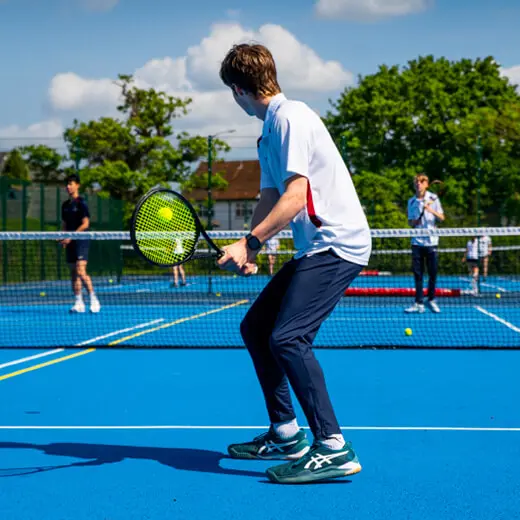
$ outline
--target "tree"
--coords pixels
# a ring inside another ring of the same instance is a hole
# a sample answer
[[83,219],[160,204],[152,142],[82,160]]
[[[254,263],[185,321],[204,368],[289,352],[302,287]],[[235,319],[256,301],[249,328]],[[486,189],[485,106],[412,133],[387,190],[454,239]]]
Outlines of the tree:
[[[357,185],[366,186],[371,185],[355,178],[376,174],[386,179],[386,190],[375,193],[377,197],[391,197],[390,201],[397,204],[392,211],[387,205],[385,212],[405,214],[406,201],[412,194],[412,178],[415,173],[424,172],[432,179],[444,180],[447,187],[443,200],[449,224],[475,224],[477,192],[480,188],[482,210],[490,216],[499,211],[505,200],[509,206],[514,206],[520,192],[518,173],[520,166],[519,110],[520,96],[506,78],[501,76],[499,66],[491,57],[475,60],[463,59],[457,62],[426,56],[409,62],[405,68],[381,66],[376,74],[360,77],[358,86],[347,88],[336,102],[330,102],[334,110],[328,112],[324,120],[339,145],[346,140],[348,153],[347,159]],[[368,190],[361,194],[361,198],[371,197],[372,193]],[[374,201],[384,207],[383,198]],[[480,140],[480,154],[477,146]]]
[[25,181],[29,181],[29,169],[20,152],[18,149],[14,149],[14,150],[10,152],[5,163],[3,171],[3,175],[9,178],[14,179]]
[[56,150],[44,145],[31,145],[20,148],[20,150],[30,169],[33,182],[49,183],[62,181],[64,177],[64,172],[62,164],[65,159],[63,155],[59,154]]
[[[120,75],[118,84],[121,88],[122,102],[118,108],[122,119],[104,117],[94,121],[84,122],[75,121],[72,127],[66,130],[65,135],[71,159],[82,163],[81,174],[82,184],[98,188],[102,196],[119,198],[132,204],[127,208],[127,217],[131,213],[133,204],[147,191],[155,185],[171,182],[188,183],[191,175],[190,165],[208,154],[207,140],[200,136],[191,136],[185,132],[174,134],[172,121],[187,114],[191,99],[179,99],[153,89],[140,89],[134,85],[132,76]],[[225,141],[215,140],[213,153],[230,150]]]

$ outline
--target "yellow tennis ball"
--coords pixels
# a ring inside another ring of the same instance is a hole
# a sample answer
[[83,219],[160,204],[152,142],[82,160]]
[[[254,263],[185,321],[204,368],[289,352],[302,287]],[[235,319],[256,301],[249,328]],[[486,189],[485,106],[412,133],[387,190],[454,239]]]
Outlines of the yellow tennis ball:
[[42,291],[41,293],[40,291],[40,296],[43,297],[47,296],[46,295],[46,293]]
[[171,220],[173,216],[173,211],[168,207],[163,207],[158,211],[158,215],[161,220],[166,221],[166,222]]
[[501,294],[499,293],[497,293],[496,296],[497,299],[500,299],[501,298]]
[[218,291],[216,294],[217,297],[220,297],[221,295],[220,291],[219,293]]
[[112,284],[113,283],[113,279],[109,279],[109,283]]
[[405,335],[410,336],[412,335],[412,329],[410,328],[406,328],[405,331]]

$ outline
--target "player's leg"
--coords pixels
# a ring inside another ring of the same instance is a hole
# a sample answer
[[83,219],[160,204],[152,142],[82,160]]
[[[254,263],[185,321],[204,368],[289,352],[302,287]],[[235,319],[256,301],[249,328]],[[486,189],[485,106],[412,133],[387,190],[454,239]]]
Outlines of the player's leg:
[[268,255],[269,268],[269,272],[270,276],[273,276],[274,270],[275,259],[275,255],[271,254]]
[[172,284],[173,287],[178,287],[179,271],[178,273],[179,269],[178,266],[174,266],[172,269],[174,280]]
[[69,312],[76,313],[81,313],[85,312],[85,307],[82,295],[82,283],[77,271],[77,253],[75,240],[73,241],[65,247],[66,256],[66,260],[69,268],[71,279],[72,290],[75,297],[75,303]]
[[488,274],[488,268],[489,258],[487,255],[482,259],[483,267],[483,277],[486,278],[487,278]]
[[179,267],[179,271],[181,278],[181,283],[182,285],[186,285],[186,277],[184,267],[185,266],[181,265]]
[[423,293],[424,260],[424,247],[414,245],[412,248],[412,271],[414,276],[415,292],[415,303],[404,311],[408,313],[424,313],[424,306],[423,302],[424,298]]
[[313,447],[302,459],[294,463],[269,470],[269,477],[276,482],[305,482],[354,474],[360,471],[361,467],[350,443],[346,443],[342,435],[328,391],[322,369],[312,350],[312,344],[321,325],[334,309],[348,287],[360,272],[363,267],[341,259],[330,252],[300,259],[298,265],[283,299],[271,337],[271,350],[286,374],[291,386],[306,417],[315,440]]
[[87,272],[87,260],[78,260],[76,263],[76,270],[81,283],[85,286],[89,295],[90,299],[90,312],[96,313],[100,311],[100,304],[95,293],[92,281],[90,277]]
[[428,290],[427,305],[430,310],[435,313],[439,313],[440,311],[439,307],[435,300],[436,284],[437,280],[438,266],[438,262],[437,247],[427,247],[426,250],[426,261],[429,278],[428,286]]
[[270,337],[280,308],[281,302],[289,284],[296,265],[294,260],[285,265],[268,284],[250,308],[241,324],[241,333],[252,360],[263,394],[271,425],[269,431],[257,437],[253,441],[229,445],[228,452],[234,458],[286,459],[298,458],[310,449],[304,431],[298,428],[292,403],[287,377],[275,358],[270,348]]

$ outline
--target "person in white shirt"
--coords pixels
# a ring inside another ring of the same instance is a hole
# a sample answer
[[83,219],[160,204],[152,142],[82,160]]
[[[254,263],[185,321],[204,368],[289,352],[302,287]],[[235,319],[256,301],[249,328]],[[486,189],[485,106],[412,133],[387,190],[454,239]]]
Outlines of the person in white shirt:
[[492,241],[491,237],[487,236],[480,236],[479,239],[479,258],[482,266],[483,276],[484,278],[488,276],[489,257],[491,256],[492,252]]
[[[270,51],[262,45],[241,44],[233,47],[222,61],[220,77],[231,90],[236,102],[247,114],[263,121],[262,134],[257,143],[261,169],[260,200],[255,209],[249,235],[226,247],[224,256],[218,262],[221,268],[246,276],[255,272],[255,259],[264,243],[290,224],[297,253],[274,276],[252,305],[241,324],[241,333],[254,365],[264,396],[271,424],[268,431],[249,442],[230,445],[227,450],[232,458],[295,460],[267,470],[268,479],[278,483],[311,482],[358,473],[361,467],[350,442],[345,442],[328,393],[322,369],[311,348],[318,329],[344,295],[346,290],[369,260],[371,252],[371,236],[368,224],[349,172],[329,132],[316,112],[302,102],[286,99],[278,83],[275,63]],[[309,423],[315,442],[311,447],[303,429],[299,428],[292,403],[289,384],[293,390]],[[317,464],[316,460],[326,460],[328,464]]]
[[[438,236],[412,237],[412,267],[415,283],[415,303],[404,311],[408,313],[424,313],[423,279],[424,275],[424,264],[426,263],[429,278],[427,300],[426,304],[431,311],[437,313],[441,311],[435,300],[436,283],[438,267],[437,245],[439,240]],[[414,177],[415,196],[408,200],[408,213],[409,225],[417,229],[435,229],[438,221],[444,221],[445,217],[439,197],[428,191],[429,179],[425,174],[419,174]]]
[[269,272],[270,276],[273,276],[274,272],[274,268],[276,261],[276,254],[280,247],[280,240],[276,237],[272,237],[265,242],[266,250],[268,258]]
[[469,270],[469,274],[472,276],[471,287],[471,293],[476,295],[478,292],[479,262],[479,241],[478,237],[474,237],[467,242],[466,251],[462,259],[462,262],[467,264]]
[[[171,282],[171,287],[177,288],[179,285],[179,273],[181,278],[181,285],[184,286],[186,285],[186,276],[184,268],[182,264],[172,268],[172,271],[174,279],[172,283]],[[175,254],[183,255],[184,251],[184,247],[181,239],[175,240],[175,248],[174,250]]]

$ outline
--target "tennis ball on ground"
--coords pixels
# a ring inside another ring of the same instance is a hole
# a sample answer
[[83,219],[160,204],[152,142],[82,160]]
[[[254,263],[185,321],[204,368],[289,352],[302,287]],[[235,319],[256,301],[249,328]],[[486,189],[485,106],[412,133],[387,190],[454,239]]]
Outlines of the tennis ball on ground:
[[41,293],[40,291],[40,296],[43,297],[47,296],[46,295],[46,293],[42,291]]
[[405,331],[405,335],[410,336],[412,335],[412,329],[410,328],[406,328]]
[[499,293],[497,293],[496,296],[497,299],[500,299],[501,298],[501,294]]
[[171,220],[173,216],[173,211],[168,207],[162,207],[158,212],[159,219],[167,222]]
[[220,297],[221,295],[220,291],[219,293],[218,291],[216,294],[217,297]]
[[109,283],[112,284],[113,283],[113,279],[109,279]]

